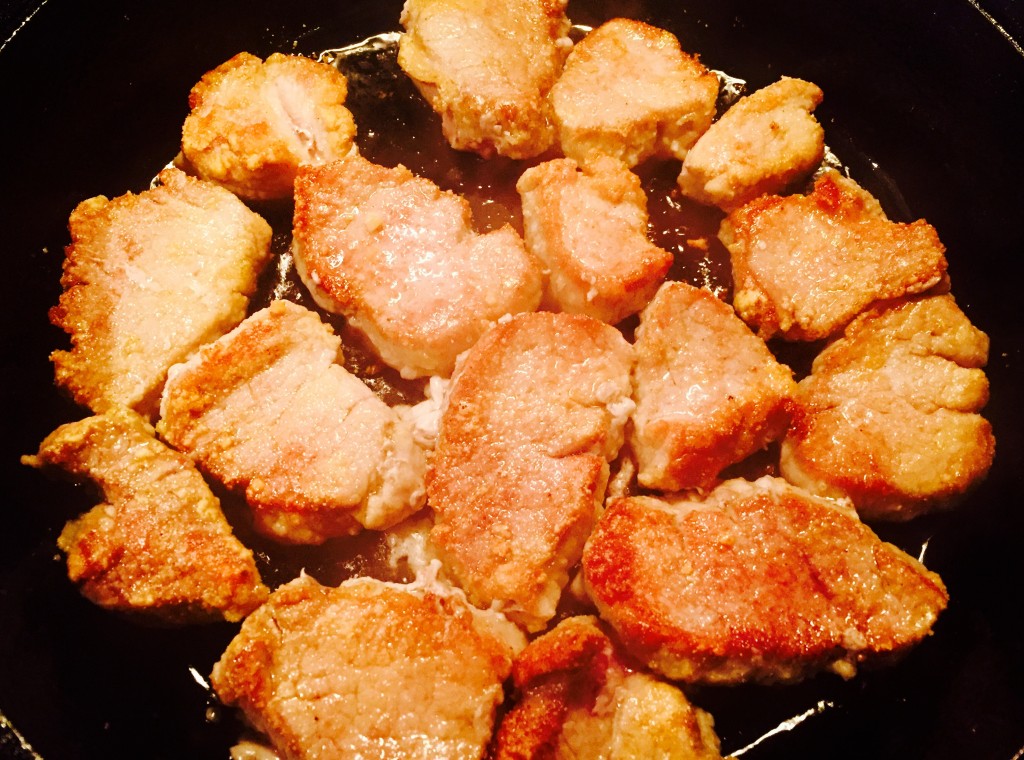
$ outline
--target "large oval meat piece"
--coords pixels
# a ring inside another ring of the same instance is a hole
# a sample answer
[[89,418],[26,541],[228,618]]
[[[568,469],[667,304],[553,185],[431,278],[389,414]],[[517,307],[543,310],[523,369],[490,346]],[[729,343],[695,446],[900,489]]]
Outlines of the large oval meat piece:
[[447,571],[451,571],[475,603],[485,606],[495,603],[515,621],[537,630],[552,616],[571,567],[577,562],[604,495],[611,461],[623,442],[624,425],[634,405],[630,397],[631,348],[615,329],[588,316],[538,312],[516,316],[492,329],[467,354],[452,382],[427,483],[429,503],[437,515],[431,538],[440,551]]
[[594,530],[582,558],[587,592],[633,654],[668,677],[689,682],[793,681],[827,668],[849,678],[860,664],[900,655],[927,636],[948,598],[942,579],[896,547],[881,540],[859,520],[852,507],[809,494],[777,478],[765,477],[753,482],[729,480],[703,498],[681,496],[674,498],[631,497],[611,502]]

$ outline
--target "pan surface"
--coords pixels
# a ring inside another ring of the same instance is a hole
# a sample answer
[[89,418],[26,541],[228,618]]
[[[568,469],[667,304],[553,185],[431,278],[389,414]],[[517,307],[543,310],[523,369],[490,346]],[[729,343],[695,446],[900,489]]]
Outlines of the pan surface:
[[[1024,147],[1024,12],[1010,0],[839,0],[835,2],[730,0],[572,0],[568,16],[583,26],[624,15],[668,28],[707,65],[759,87],[787,74],[821,85],[826,98],[817,111],[831,149],[900,222],[924,217],[936,227],[948,251],[954,293],[967,315],[993,339],[988,370],[993,393],[986,411],[998,439],[995,464],[989,477],[957,511],[878,532],[905,547],[926,545],[925,561],[948,585],[952,600],[931,637],[895,667],[863,674],[848,683],[829,675],[797,686],[697,690],[692,698],[715,716],[723,751],[754,760],[795,757],[1011,760],[1024,752],[1024,644],[1015,623],[1023,603],[1024,481],[1024,336],[1018,260],[1024,253]],[[57,301],[68,213],[84,198],[140,191],[176,152],[190,88],[203,73],[243,49],[263,57],[277,50],[311,55],[397,29],[401,2],[227,0],[209,4],[39,0],[0,5],[0,252],[3,256],[2,403],[3,524],[0,528],[0,757],[72,760],[91,758],[225,758],[242,727],[232,712],[218,709],[202,682],[237,628],[228,624],[176,630],[141,626],[92,607],[69,583],[54,543],[63,523],[92,504],[85,490],[45,478],[17,462],[57,425],[85,415],[55,390],[47,354],[65,338],[47,322],[47,309]]]

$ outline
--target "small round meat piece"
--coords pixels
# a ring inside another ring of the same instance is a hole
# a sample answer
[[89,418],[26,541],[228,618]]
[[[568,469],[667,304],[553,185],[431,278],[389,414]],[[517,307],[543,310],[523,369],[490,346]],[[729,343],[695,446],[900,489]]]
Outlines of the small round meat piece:
[[878,538],[847,504],[812,495],[777,478],[764,477],[756,481],[728,480],[703,498],[680,496],[663,500],[642,496],[616,500],[608,506],[587,543],[582,562],[587,593],[630,652],[655,670],[672,679],[689,682],[734,683],[745,681],[792,682],[826,669],[851,678],[859,664],[892,660],[925,638],[949,599],[941,579],[911,556]]
[[460,594],[435,584],[394,585],[369,578],[353,579],[331,589],[304,575],[277,589],[265,604],[247,619],[212,671],[211,682],[221,701],[241,708],[250,722],[267,735],[282,760],[331,760],[408,758],[466,760],[481,759],[491,736],[496,709],[503,699],[503,682],[511,671],[514,656],[526,645],[522,633],[498,613],[471,608]]
[[780,469],[786,479],[820,495],[850,498],[862,518],[903,521],[927,512],[951,507],[989,471],[996,446],[990,423],[979,414],[990,394],[984,370],[990,345],[987,336],[971,324],[950,294],[896,300],[875,306],[856,318],[814,361],[811,374],[799,383],[795,421],[783,443]]
[[662,282],[673,261],[672,254],[652,244],[647,235],[647,202],[639,178],[620,161],[602,155],[581,170],[572,159],[556,159],[528,169],[518,180],[517,189],[522,199],[524,234],[527,246],[550,273],[543,306],[551,309],[588,315],[614,325],[644,307]]
[[686,156],[678,181],[684,194],[700,202],[729,211],[763,194],[780,192],[799,179],[808,176],[822,161],[824,154],[824,131],[811,113],[822,99],[822,90],[812,83],[784,76],[779,81],[740,99],[723,114],[700,138]]
[[235,538],[217,500],[190,459],[161,443],[145,419],[128,409],[116,408],[105,413],[61,426],[43,441],[37,455],[22,459],[28,465],[62,470],[79,481],[91,481],[102,491],[105,501],[66,525],[57,544],[67,554],[68,577],[80,585],[83,595],[103,608],[158,618],[171,623],[191,623],[219,619],[237,622],[261,604],[270,592],[261,581],[252,552]]
[[681,159],[711,124],[715,114],[719,83],[716,75],[704,67],[697,58],[682,51],[676,37],[670,33],[639,21],[619,18],[608,21],[589,33],[574,48],[557,83],[552,88],[551,97],[563,153],[585,165],[600,154],[618,158],[631,167],[650,157],[673,157]]
[[346,78],[333,66],[300,56],[274,53],[265,61],[243,51],[203,76],[191,91],[189,102],[191,110],[183,125],[181,150],[188,168],[201,177],[220,184],[247,201],[290,197],[298,166],[323,164],[345,156],[354,148],[355,122],[345,103],[347,92]]
[[629,439],[639,467],[638,480],[645,487],[668,491],[709,487],[725,467],[738,462],[785,435],[796,386],[790,370],[776,360],[765,344],[738,318],[732,308],[708,291],[680,282],[666,282],[642,313],[634,346],[637,358],[634,374],[636,409]]
[[442,120],[442,130],[450,145],[457,150],[474,151],[487,158],[495,154],[524,160],[542,154],[557,142],[549,93],[573,44],[568,37],[570,23],[565,14],[566,0],[406,0],[400,19],[405,31],[400,40],[398,62]]
[[496,734],[494,760],[505,760],[541,757],[563,760],[633,760],[652,757],[662,760],[717,760],[721,757],[711,715],[691,704],[680,689],[638,668],[593,616],[580,616],[564,619],[555,628],[533,640],[516,659],[512,675],[518,695]]

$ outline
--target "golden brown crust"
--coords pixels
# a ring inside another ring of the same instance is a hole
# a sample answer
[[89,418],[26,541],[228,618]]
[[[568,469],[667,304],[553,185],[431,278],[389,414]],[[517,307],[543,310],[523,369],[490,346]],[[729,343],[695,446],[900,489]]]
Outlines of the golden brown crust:
[[717,77],[703,66],[697,58],[682,51],[677,39],[670,33],[639,21],[619,18],[610,20],[589,33],[575,46],[551,95],[562,148],[565,154],[585,165],[600,155],[614,156],[631,167],[652,156],[682,158],[712,123],[719,86]]
[[604,758],[671,758],[675,760],[709,760],[721,758],[711,716],[691,704],[678,688],[636,668],[594,617],[580,616],[564,619],[556,627],[531,642],[516,659],[514,674],[518,695],[496,734],[494,757],[498,760],[525,758],[559,758],[581,760]]
[[443,131],[453,149],[474,151],[486,157],[495,153],[519,160],[541,155],[555,143],[556,135],[548,96],[572,44],[567,35],[571,26],[565,15],[566,0],[406,0],[400,21],[406,31],[400,39],[398,62],[441,118]]
[[555,605],[603,498],[610,462],[622,443],[624,419],[631,406],[629,375],[632,352],[618,331],[586,316],[542,312],[518,315],[490,330],[466,356],[451,384],[431,471],[427,475],[428,500],[437,515],[431,538],[472,599],[483,606],[498,601],[512,618],[535,630],[554,614]]
[[243,318],[258,275],[270,256],[270,226],[224,189],[186,176],[175,169],[166,169],[159,175],[160,185],[137,195],[130,193],[111,200],[101,196],[81,202],[69,218],[71,244],[67,247],[59,304],[50,310],[50,321],[71,336],[71,351],[57,350],[51,354],[57,383],[69,391],[77,402],[99,413],[117,406],[127,406],[147,416],[155,412],[168,367],[190,355],[196,348],[230,330]]
[[644,307],[663,280],[674,258],[669,252],[655,246],[648,239],[646,198],[639,180],[621,161],[599,156],[580,172],[572,159],[555,159],[527,170],[518,180],[517,189],[522,199],[525,239],[529,250],[541,260],[549,273],[544,306],[557,310],[585,314],[614,325]]
[[923,292],[943,282],[947,267],[943,247],[934,228],[922,219],[911,224],[890,222],[875,199],[855,183],[830,169],[816,181],[813,192],[807,195],[763,196],[732,212],[722,224],[719,236],[730,252],[734,283],[734,308],[765,340],[777,334],[786,339],[812,341],[831,336],[873,302]]
[[139,613],[177,623],[216,619],[239,620],[266,600],[268,589],[263,585],[252,554],[233,535],[217,501],[190,460],[159,442],[149,424],[132,411],[114,408],[104,414],[61,426],[43,441],[37,455],[23,459],[27,465],[62,469],[78,480],[91,480],[101,490],[106,501],[64,527],[57,544],[67,555],[68,575],[91,601],[103,607],[124,612]]
[[389,584],[367,578],[348,580],[336,589],[322,586],[306,575],[276,589],[266,604],[246,621],[213,670],[211,682],[222,702],[239,705],[253,724],[267,734],[282,758],[419,757],[480,758],[490,735],[495,712],[503,697],[502,683],[511,671],[512,659],[525,643],[521,633],[497,614],[473,609],[458,597],[430,587]]
[[900,654],[926,637],[949,598],[940,578],[896,547],[883,542],[858,520],[852,509],[812,495],[773,477],[752,482],[729,480],[703,499],[664,501],[642,496],[615,501],[607,508],[589,540],[582,560],[586,585],[603,618],[611,623],[629,651],[666,676],[688,682],[793,681],[825,668],[849,677],[859,663],[883,660]]
[[322,164],[344,156],[353,149],[356,129],[352,115],[344,105],[347,93],[347,80],[334,66],[298,56],[274,53],[264,61],[244,51],[204,75],[191,91],[189,101],[191,110],[182,127],[182,152],[188,167],[201,177],[220,184],[248,201],[290,197],[298,166]]
[[642,314],[635,341],[637,360],[634,370],[636,409],[629,439],[638,462],[638,482],[649,488],[670,491],[711,486],[721,471],[784,435],[797,387],[790,370],[777,361],[765,345],[735,314],[732,308],[707,291],[679,282],[665,283]]
[[799,414],[782,447],[782,474],[789,480],[819,494],[850,498],[864,519],[906,520],[926,512],[951,507],[989,471],[996,446],[990,423],[979,414],[989,398],[988,382],[984,372],[989,343],[986,335],[972,325],[949,294],[885,302],[866,310],[815,359],[811,375],[799,383]]
[[822,101],[822,90],[812,83],[784,76],[779,81],[740,99],[709,128],[686,155],[678,181],[684,194],[706,204],[715,205],[729,212],[763,194],[781,192],[798,180],[809,175],[822,161],[824,154],[824,130],[810,113]]

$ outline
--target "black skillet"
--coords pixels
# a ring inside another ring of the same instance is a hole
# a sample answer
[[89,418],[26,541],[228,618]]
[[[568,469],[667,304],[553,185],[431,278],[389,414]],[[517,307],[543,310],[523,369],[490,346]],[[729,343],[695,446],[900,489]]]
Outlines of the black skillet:
[[[593,25],[620,14],[668,28],[709,66],[761,86],[785,74],[819,83],[827,96],[818,111],[830,147],[895,218],[931,220],[947,247],[954,293],[967,314],[992,337],[989,416],[999,441],[993,472],[957,512],[880,533],[916,552],[926,545],[925,562],[944,577],[953,599],[931,637],[896,667],[863,674],[849,683],[825,676],[792,688],[697,689],[693,698],[715,715],[724,750],[755,760],[796,757],[1009,760],[1020,757],[1024,743],[1024,650],[1016,620],[1024,603],[1021,504],[1024,365],[1018,257],[1024,256],[1024,150],[1024,14],[1013,0],[779,0],[769,3],[746,0],[614,0],[573,3],[569,14],[576,23]],[[5,276],[2,350],[4,514],[0,539],[0,757],[75,760],[82,758],[224,758],[241,728],[233,713],[218,709],[200,682],[236,629],[226,625],[174,630],[140,626],[96,609],[71,588],[54,545],[62,523],[92,503],[84,490],[46,479],[17,463],[56,425],[84,415],[55,391],[47,355],[64,337],[48,325],[46,311],[57,300],[68,213],[83,198],[140,190],[176,151],[189,88],[202,74],[238,51],[315,53],[398,28],[399,2],[248,1],[202,4],[113,1],[34,0],[0,5],[0,135],[0,248]]]

